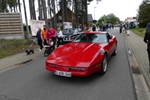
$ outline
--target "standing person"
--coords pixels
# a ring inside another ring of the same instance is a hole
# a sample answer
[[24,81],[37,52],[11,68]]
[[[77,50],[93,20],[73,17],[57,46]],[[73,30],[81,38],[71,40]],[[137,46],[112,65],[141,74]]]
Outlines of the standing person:
[[119,30],[120,34],[122,33],[123,25],[121,24],[119,25],[120,31]]
[[127,32],[127,36],[131,35],[130,34],[130,30],[129,32],[130,28],[130,24],[131,23],[127,22],[127,29],[126,27]]
[[57,47],[63,43],[63,35],[60,27],[59,26],[57,33]]
[[54,42],[52,40],[53,35],[50,30],[51,29],[47,29],[46,34],[46,43],[45,48],[44,55],[47,56],[54,50],[53,47],[54,43],[53,45]]
[[44,45],[48,44],[47,43],[46,38],[47,26],[45,25],[43,25],[43,29],[41,31],[41,38]]
[[41,34],[41,28],[38,28],[38,30],[36,36],[38,43],[38,44],[40,47],[39,51],[41,51],[43,47],[42,43]]
[[127,34],[126,33],[126,22],[123,26],[123,33]]
[[[144,40],[143,40],[146,44],[147,42],[147,50],[148,54],[149,62],[150,63],[150,23],[148,23],[146,27],[146,32],[145,33]],[[149,71],[150,73],[150,69],[149,67]],[[150,68],[150,64],[149,65]]]
[[92,31],[96,31],[96,26],[94,24],[92,27]]
[[46,34],[46,40],[47,44],[49,44],[49,40],[52,40],[53,36],[53,35],[50,29],[47,29]]
[[103,27],[103,31],[106,31],[107,30],[106,26],[107,27],[104,23]]
[[103,31],[103,25],[100,25],[99,27],[99,31]]
[[55,49],[56,41],[56,32],[54,28],[50,28],[50,31],[52,35],[52,39],[54,43],[53,47],[52,45],[53,51]]

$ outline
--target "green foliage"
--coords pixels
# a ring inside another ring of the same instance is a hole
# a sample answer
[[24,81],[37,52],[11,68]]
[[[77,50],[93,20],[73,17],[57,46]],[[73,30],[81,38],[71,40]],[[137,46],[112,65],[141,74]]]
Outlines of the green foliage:
[[[13,55],[18,53],[25,52],[25,50],[27,50],[31,44],[33,42],[29,40],[21,40],[11,39],[13,40],[0,39],[0,44],[1,42],[0,47],[0,59]],[[32,47],[32,49],[34,49],[38,48],[38,45],[34,44]]]
[[7,1],[9,8],[10,6],[10,8],[12,12],[12,8],[16,6],[17,0],[8,0],[8,3]]
[[16,4],[17,0],[0,0],[0,12],[9,12],[8,8],[7,7],[9,6],[11,10],[13,9],[11,8],[16,6]]
[[0,0],[0,12],[8,12],[7,5],[7,0]]
[[97,24],[101,25],[107,23],[115,24],[120,23],[120,19],[113,14],[111,13],[112,14],[104,15],[98,20]]
[[145,33],[145,28],[137,28],[139,27],[131,29],[130,29],[132,32],[142,37],[144,37]]
[[144,1],[140,6],[139,9],[139,13],[138,11],[139,15],[138,19],[139,25],[139,27],[144,27],[142,28],[146,27],[147,23],[150,22],[150,12],[149,14],[150,8],[150,4],[146,4]]
[[[72,0],[67,0],[63,1],[66,2],[67,7],[70,8],[72,3]],[[61,6],[62,1],[61,0],[57,2],[59,7],[61,8],[62,4]]]

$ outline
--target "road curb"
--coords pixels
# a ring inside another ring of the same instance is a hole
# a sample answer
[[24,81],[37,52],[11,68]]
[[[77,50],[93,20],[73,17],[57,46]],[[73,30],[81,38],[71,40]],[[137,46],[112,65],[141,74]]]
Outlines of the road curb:
[[127,53],[129,63],[131,71],[131,73],[133,81],[134,87],[136,92],[137,100],[150,100],[150,91],[147,84],[145,79],[143,75],[142,75],[138,64],[134,54],[132,53],[132,49],[130,45],[127,41],[126,39],[126,35],[124,35],[124,39]]

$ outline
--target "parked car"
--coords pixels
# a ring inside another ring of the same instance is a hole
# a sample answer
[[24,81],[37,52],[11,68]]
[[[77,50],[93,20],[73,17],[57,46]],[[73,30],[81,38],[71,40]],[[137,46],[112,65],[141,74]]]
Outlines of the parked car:
[[63,32],[63,42],[66,42],[64,43],[69,42],[73,39],[71,38],[74,38],[80,34],[81,33],[79,29],[75,28],[66,28],[68,29],[64,29]]
[[104,74],[106,73],[108,66],[108,60],[112,55],[116,55],[117,53],[117,41],[116,36],[109,34],[111,33],[96,31],[86,31],[84,32],[71,42],[63,45],[57,48],[50,54],[46,60],[46,66],[45,64],[46,70],[47,70],[52,72],[57,75],[62,76],[68,77],[75,76],[87,76],[97,72],[103,75]]
[[135,22],[130,22],[130,28],[136,28],[136,26]]

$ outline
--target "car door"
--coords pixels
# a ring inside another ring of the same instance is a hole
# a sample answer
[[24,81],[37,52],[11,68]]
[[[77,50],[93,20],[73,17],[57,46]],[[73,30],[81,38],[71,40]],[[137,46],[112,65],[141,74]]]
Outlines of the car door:
[[114,51],[115,47],[115,45],[114,36],[113,36],[108,33],[106,33],[108,41],[108,45],[109,55],[110,57]]

